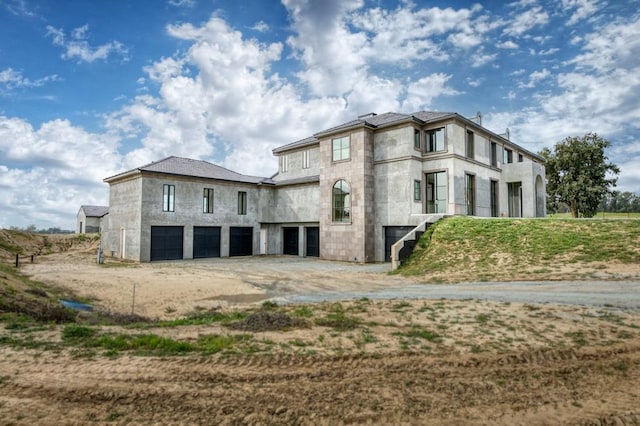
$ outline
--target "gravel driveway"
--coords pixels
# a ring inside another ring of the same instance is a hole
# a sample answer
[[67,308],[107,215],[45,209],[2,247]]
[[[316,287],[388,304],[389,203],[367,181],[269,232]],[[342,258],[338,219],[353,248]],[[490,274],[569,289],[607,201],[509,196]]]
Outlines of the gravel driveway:
[[412,278],[387,274],[391,269],[390,264],[357,264],[327,261],[315,259],[277,256],[197,261],[193,263],[216,271],[233,272],[243,281],[266,291],[272,300],[282,303],[297,303],[346,300],[365,297],[373,299],[415,298],[438,299],[476,299],[508,302],[569,304],[640,310],[640,281],[556,281],[534,282],[494,282],[447,284],[423,284]]

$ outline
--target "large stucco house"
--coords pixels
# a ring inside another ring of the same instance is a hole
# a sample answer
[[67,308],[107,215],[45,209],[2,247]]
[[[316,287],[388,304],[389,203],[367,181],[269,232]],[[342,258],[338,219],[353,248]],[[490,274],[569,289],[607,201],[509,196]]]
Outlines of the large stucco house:
[[388,113],[377,115],[372,113],[273,150],[279,161],[279,171],[269,178],[243,175],[204,161],[171,157],[104,179],[110,186],[109,209],[102,243],[105,254],[140,261],[265,254],[287,254],[357,262],[389,261],[390,245],[434,214],[494,217],[541,217],[545,215],[545,172],[542,158],[459,114],[421,111],[413,114]]

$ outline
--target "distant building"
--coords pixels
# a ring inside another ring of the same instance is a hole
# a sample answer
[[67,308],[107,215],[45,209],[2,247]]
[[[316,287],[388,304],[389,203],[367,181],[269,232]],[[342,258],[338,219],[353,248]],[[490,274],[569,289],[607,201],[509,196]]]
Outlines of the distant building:
[[77,220],[76,233],[80,234],[89,233],[96,233],[101,232],[101,222],[105,215],[107,215],[109,211],[109,207],[105,206],[96,206],[82,205],[77,214]]
[[388,261],[391,245],[434,214],[498,217],[545,217],[545,171],[541,157],[486,129],[476,122],[454,113],[420,111],[411,115],[397,113],[369,114],[273,150],[279,162],[279,171],[270,178],[242,175],[204,161],[171,157],[104,179],[110,186],[109,214],[104,221],[103,249],[119,257],[141,261],[263,254],[283,254],[319,257],[325,259],[364,262]]

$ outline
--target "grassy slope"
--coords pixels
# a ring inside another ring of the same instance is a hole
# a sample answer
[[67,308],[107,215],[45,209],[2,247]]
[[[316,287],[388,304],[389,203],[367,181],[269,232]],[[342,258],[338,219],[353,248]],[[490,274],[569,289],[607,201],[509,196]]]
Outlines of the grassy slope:
[[602,277],[609,278],[621,278],[619,271],[640,263],[640,220],[609,219],[487,219],[456,217],[440,221],[426,232],[411,258],[401,267],[400,272],[405,275],[424,276],[426,281],[434,282],[522,280],[588,278]]

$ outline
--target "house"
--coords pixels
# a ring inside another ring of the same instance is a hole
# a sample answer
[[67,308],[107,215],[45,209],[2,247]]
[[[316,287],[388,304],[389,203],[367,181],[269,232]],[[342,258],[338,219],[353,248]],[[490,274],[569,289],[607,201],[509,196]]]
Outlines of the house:
[[171,157],[104,179],[111,186],[107,230],[103,235],[103,247],[117,256],[140,261],[262,254],[287,254],[345,261],[370,262],[388,261],[392,244],[434,214],[498,217],[545,217],[545,171],[541,157],[486,129],[479,123],[454,113],[421,111],[413,114],[386,113],[379,115],[372,113],[273,150],[279,162],[279,171],[270,178],[242,175],[207,162],[182,158]]
[[100,206],[82,205],[77,214],[77,220],[76,233],[80,234],[89,233],[97,233],[101,231],[101,221],[103,220],[104,216],[108,214],[109,208],[106,206]]

